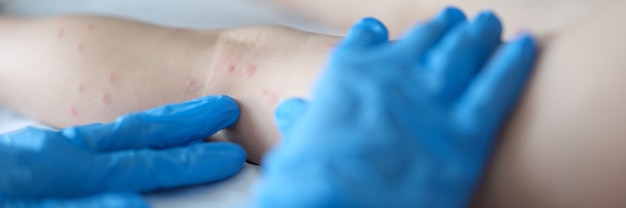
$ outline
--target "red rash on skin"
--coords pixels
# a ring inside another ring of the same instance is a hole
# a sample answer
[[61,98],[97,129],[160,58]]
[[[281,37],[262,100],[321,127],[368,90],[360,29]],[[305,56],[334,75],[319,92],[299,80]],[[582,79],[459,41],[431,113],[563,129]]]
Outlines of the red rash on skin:
[[230,74],[232,74],[235,70],[235,65],[231,64],[229,64],[227,68],[227,72]]
[[256,66],[252,65],[251,65],[247,67],[245,71],[245,72],[247,76],[251,76],[256,72],[257,68]]
[[85,91],[85,87],[84,84],[79,84],[78,89],[80,92],[84,92]]
[[174,29],[175,32],[184,32],[184,29],[176,28],[178,29]]
[[269,96],[269,103],[272,105],[274,105],[278,103],[279,99],[279,98],[278,94],[274,93],[271,93]]
[[57,33],[57,37],[58,39],[62,39],[64,36],[64,30],[63,29],[59,29]]
[[111,101],[111,99],[110,95],[106,94],[103,94],[101,97],[100,101],[105,105],[110,105]]
[[78,112],[76,108],[74,106],[70,106],[70,111],[71,115],[75,117],[78,116]]
[[93,31],[95,28],[94,24],[92,23],[93,24],[89,24],[87,27],[87,28],[89,31]]
[[107,82],[108,81],[110,83],[112,83],[116,81],[117,80],[117,76],[112,72],[108,72]]
[[330,49],[331,50],[336,48],[339,44],[340,43],[335,43],[328,45],[328,49]]
[[81,51],[85,48],[84,47],[83,43],[79,43],[77,47],[78,50]]
[[272,92],[267,89],[263,89],[262,88],[261,93],[262,96],[267,98],[267,102],[271,105],[275,105],[278,104],[279,100],[279,96],[278,93],[276,93]]

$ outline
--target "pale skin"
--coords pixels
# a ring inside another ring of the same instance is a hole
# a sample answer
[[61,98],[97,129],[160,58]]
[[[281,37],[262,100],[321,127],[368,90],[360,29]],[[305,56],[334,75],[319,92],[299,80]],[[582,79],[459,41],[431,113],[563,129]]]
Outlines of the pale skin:
[[[0,21],[0,104],[55,127],[61,127],[97,122],[106,122],[126,113],[214,94],[228,94],[239,101],[242,111],[238,125],[217,137],[242,144],[248,152],[250,161],[259,162],[264,152],[280,138],[273,122],[274,107],[283,99],[294,96],[307,97],[333,46],[340,38],[272,26],[257,26],[225,30],[195,31],[172,29],[104,17],[71,16],[34,20],[6,18]],[[579,1],[586,4],[573,13],[571,7],[540,8],[541,4],[522,4],[515,0],[496,2],[484,0],[468,1],[450,2],[473,14],[481,8],[493,8],[503,17],[507,38],[523,28],[529,30],[540,38],[543,50],[526,94],[503,132],[491,166],[475,201],[475,207],[625,207],[626,176],[625,146],[626,96],[621,92],[626,86],[626,59],[622,58],[626,51],[626,29],[620,21],[626,18],[626,3],[609,1]],[[445,5],[436,1],[398,0],[385,2],[358,10],[353,7],[332,7],[347,10],[321,19],[346,27],[362,16],[377,16],[386,21],[395,37],[415,22],[424,21]],[[297,8],[309,8],[313,16],[332,6],[316,0],[318,6],[307,5],[309,1],[283,1]],[[551,13],[561,13],[570,20],[555,19]]]
[[[207,95],[226,94],[238,100],[242,111],[238,124],[230,131],[224,132],[229,140],[242,144],[248,151],[249,159],[258,164],[262,155],[279,137],[272,120],[274,107],[286,97],[306,95],[333,44],[339,41],[339,37],[330,37],[270,26],[257,26],[230,30],[192,31],[157,27],[123,20],[103,17],[68,16],[41,20],[5,19],[0,27],[11,28],[0,35],[6,42],[0,54],[8,54],[0,59],[1,104],[54,127],[64,127],[95,122],[106,122],[126,113],[142,110],[169,103],[179,102]],[[34,56],[37,62],[31,62]]]

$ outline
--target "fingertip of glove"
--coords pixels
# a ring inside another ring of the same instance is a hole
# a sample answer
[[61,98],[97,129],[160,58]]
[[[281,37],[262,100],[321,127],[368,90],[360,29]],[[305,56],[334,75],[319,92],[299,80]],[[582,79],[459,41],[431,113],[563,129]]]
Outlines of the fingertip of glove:
[[143,112],[142,114],[149,115],[157,116],[161,116],[172,115],[184,112],[195,112],[205,106],[208,108],[216,105],[220,109],[227,109],[235,107],[238,107],[236,101],[228,96],[222,95],[217,96],[208,96],[186,101],[185,102],[170,104],[154,108]]
[[[217,95],[215,96],[209,96],[197,99],[189,103],[189,109],[195,114],[199,114],[203,113],[206,114],[212,118],[212,121],[221,123],[225,124],[225,127],[230,127],[236,123],[240,115],[240,110],[238,102],[234,98],[224,95]],[[211,112],[210,115],[206,113]]]
[[523,55],[528,59],[529,58],[534,58],[536,54],[538,45],[536,40],[533,35],[528,32],[523,31],[519,33],[510,44],[512,49],[518,52],[512,53],[519,55],[520,52]]
[[306,108],[308,103],[304,100],[299,98],[292,98],[284,101],[277,106],[275,113],[275,117],[280,127],[281,125],[280,124],[284,122],[290,122],[297,117],[302,114],[305,109]]
[[218,105],[223,108],[230,109],[237,109],[239,108],[238,103],[235,99],[229,96],[225,95],[213,95],[215,96],[210,96],[202,97],[198,99],[189,102],[186,104],[193,105],[207,105],[214,106]]
[[371,17],[366,17],[356,22],[347,34],[346,38],[350,39],[351,38],[355,38],[359,39],[364,37],[368,37],[368,40],[377,42],[378,41],[388,39],[388,31],[386,27],[382,22],[375,18]]
[[304,100],[300,98],[291,98],[282,102],[277,106],[275,114],[277,118],[281,117],[280,118],[291,115],[293,111],[300,111],[306,106],[307,102]]
[[458,8],[453,6],[447,6],[439,13],[435,19],[441,20],[443,19],[455,22],[458,21],[462,21],[467,19],[467,18],[464,12]]
[[297,98],[291,98],[280,103],[275,112],[275,120],[278,127],[280,131],[283,135],[289,131],[293,126],[296,121],[300,118],[306,109],[308,104],[305,100]]
[[239,116],[240,112],[240,108],[238,102],[233,98],[229,96],[224,95],[220,95],[218,96],[214,96],[217,100],[221,101],[222,106],[221,106],[223,110],[224,110],[237,115],[237,117]]
[[379,20],[373,17],[366,17],[364,18],[363,18],[358,22],[354,25],[360,27],[364,27],[368,29],[373,32],[380,34],[388,32],[384,24]]
[[521,44],[529,49],[536,49],[537,47],[537,43],[534,36],[528,32],[523,32],[516,38],[520,43]]
[[211,143],[207,143],[212,147],[209,147],[210,150],[214,150],[218,151],[222,153],[231,160],[235,162],[239,162],[241,163],[245,162],[247,155],[245,149],[241,146],[237,144],[229,142],[209,142]]
[[475,23],[479,25],[482,30],[493,31],[497,31],[498,33],[496,34],[500,34],[502,29],[502,24],[500,20],[495,13],[491,10],[484,10],[478,14],[474,21]]
[[524,32],[518,36],[517,40],[516,40],[520,46],[519,45],[523,58],[524,66],[526,66],[528,70],[532,70],[534,63],[535,65],[535,60],[537,56],[538,47],[536,39],[529,33],[528,32]]
[[220,155],[213,155],[213,158],[219,157],[220,170],[224,173],[216,175],[218,179],[219,178],[224,178],[232,175],[240,171],[243,167],[245,163],[247,158],[247,154],[244,148],[237,144],[228,142],[211,142],[205,147],[210,150],[207,152],[216,152]]

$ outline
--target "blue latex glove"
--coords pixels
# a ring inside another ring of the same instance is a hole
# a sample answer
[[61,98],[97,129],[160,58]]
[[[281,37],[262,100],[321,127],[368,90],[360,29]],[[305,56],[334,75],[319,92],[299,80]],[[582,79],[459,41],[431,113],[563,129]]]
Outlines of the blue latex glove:
[[15,208],[30,208],[34,207],[41,208],[105,208],[117,207],[140,208],[147,208],[149,206],[138,193],[106,193],[79,198],[68,198],[64,199],[56,198],[34,199],[22,199],[0,200],[0,207]]
[[[224,96],[213,96],[179,104],[175,104],[124,116],[109,124],[95,124],[53,131],[30,128],[0,136],[0,196],[0,202],[13,205],[22,205],[37,204],[49,206],[64,204],[136,204],[140,200],[134,192],[216,181],[237,173],[243,166],[246,156],[245,151],[236,144],[220,142],[202,143],[203,139],[224,128],[234,125],[239,116],[239,107],[234,99]],[[83,197],[106,192],[112,193],[84,199],[68,199],[76,197]],[[57,200],[49,198],[66,198]]]
[[459,9],[448,8],[433,19],[412,29],[401,41],[389,42],[387,31],[382,23],[372,18],[363,19],[352,28],[344,41],[332,55],[329,64],[310,102],[295,99],[283,102],[277,111],[277,118],[284,140],[266,157],[264,179],[260,185],[257,202],[260,207],[360,207],[462,207],[468,204],[485,168],[497,132],[521,93],[534,62],[536,47],[534,40],[528,35],[523,35],[497,49],[501,44],[501,23],[492,12],[483,12],[470,23]]

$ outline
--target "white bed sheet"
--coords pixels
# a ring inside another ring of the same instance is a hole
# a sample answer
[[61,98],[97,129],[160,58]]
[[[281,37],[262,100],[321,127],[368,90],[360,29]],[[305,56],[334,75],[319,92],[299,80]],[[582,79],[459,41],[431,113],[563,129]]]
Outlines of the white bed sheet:
[[[234,27],[255,24],[279,24],[310,31],[329,34],[338,34],[337,30],[314,23],[296,15],[259,1],[249,0],[0,0],[0,6],[2,14],[14,14],[30,16],[45,16],[74,13],[95,14],[117,16],[166,26],[201,29],[206,28],[213,28]],[[218,207],[240,207],[250,202],[254,185],[259,179],[259,167],[247,164],[239,174],[227,180],[215,183],[176,189],[147,194],[145,196],[151,205],[155,207]],[[40,126],[36,122],[22,117],[0,106],[0,133],[6,132],[29,126]]]

